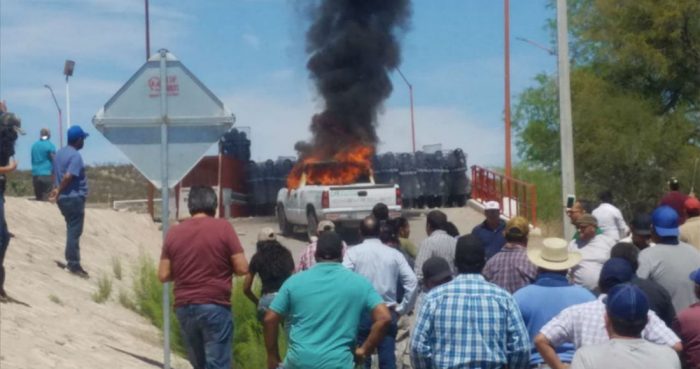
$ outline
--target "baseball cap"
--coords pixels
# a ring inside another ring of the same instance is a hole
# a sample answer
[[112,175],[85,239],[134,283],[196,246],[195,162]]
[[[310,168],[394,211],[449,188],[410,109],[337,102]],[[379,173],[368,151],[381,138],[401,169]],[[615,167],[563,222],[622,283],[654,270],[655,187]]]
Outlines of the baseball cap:
[[652,223],[656,234],[662,237],[677,237],[679,234],[679,217],[677,212],[669,206],[663,205],[655,209],[652,214]]
[[614,286],[609,292],[605,300],[606,310],[609,316],[632,322],[637,321],[641,321],[647,318],[649,307],[648,299],[644,293],[637,287],[628,283]]
[[583,214],[577,219],[576,224],[578,226],[586,225],[588,226],[590,225],[597,226],[598,223],[596,218],[593,215],[589,214]]
[[529,224],[527,219],[521,216],[517,216],[512,218],[506,223],[505,232],[507,236],[519,238],[527,237],[529,233]]
[[317,233],[319,234],[325,231],[334,231],[335,229],[335,225],[332,221],[328,220],[323,220],[318,223],[317,228]]
[[272,228],[268,227],[265,227],[260,230],[257,237],[258,241],[272,241],[276,240],[276,236],[275,232]]
[[604,263],[600,273],[599,284],[602,290],[608,290],[617,285],[628,282],[632,279],[634,272],[632,265],[625,259],[614,257]]
[[448,263],[443,257],[433,256],[425,261],[422,267],[423,277],[424,280],[432,282],[438,282],[452,276],[452,272],[450,267]]
[[643,236],[647,236],[651,235],[652,220],[650,215],[645,213],[636,214],[633,219],[631,223],[632,233]]
[[684,204],[686,210],[700,210],[700,200],[694,197],[688,197]]
[[317,258],[328,260],[338,259],[342,257],[343,244],[342,240],[338,234],[334,232],[329,231],[327,232],[323,232],[318,238],[315,256]]
[[697,284],[700,285],[700,268],[691,273],[689,277],[693,281]]
[[73,125],[68,129],[67,134],[67,139],[69,143],[75,141],[79,139],[88,137],[90,135],[84,131],[79,125]]
[[485,211],[492,210],[500,210],[500,206],[498,202],[496,201],[487,201],[484,205],[484,209]]

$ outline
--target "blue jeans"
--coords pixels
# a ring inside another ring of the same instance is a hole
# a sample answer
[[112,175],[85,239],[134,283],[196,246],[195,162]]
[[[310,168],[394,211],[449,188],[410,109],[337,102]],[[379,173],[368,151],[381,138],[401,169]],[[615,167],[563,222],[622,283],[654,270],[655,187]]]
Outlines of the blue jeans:
[[232,358],[232,345],[233,324],[231,310],[227,306],[212,304],[192,304],[176,308],[176,314],[181,328],[181,332],[187,348],[189,361],[195,369],[230,369]]
[[0,296],[3,296],[5,294],[4,287],[5,274],[4,263],[4,259],[9,243],[9,234],[6,222],[5,214],[4,209],[5,202],[4,193],[4,189],[0,189]]
[[84,220],[85,216],[85,198],[81,197],[62,197],[58,199],[58,206],[67,224],[67,231],[65,252],[65,256],[68,268],[72,270],[77,268],[81,268],[80,261],[80,250],[79,241],[83,231]]
[[[380,369],[396,369],[396,356],[395,351],[396,343],[397,327],[398,315],[395,311],[391,310],[391,323],[384,338],[380,342],[377,347]],[[368,338],[372,324],[371,316],[367,315],[362,316],[358,333],[358,345],[362,344]],[[371,368],[371,357],[368,356],[365,362],[365,368],[367,369]]]
[[267,293],[261,296],[257,308],[257,317],[259,322],[263,323],[265,315],[271,304],[278,292],[274,292],[272,293]]

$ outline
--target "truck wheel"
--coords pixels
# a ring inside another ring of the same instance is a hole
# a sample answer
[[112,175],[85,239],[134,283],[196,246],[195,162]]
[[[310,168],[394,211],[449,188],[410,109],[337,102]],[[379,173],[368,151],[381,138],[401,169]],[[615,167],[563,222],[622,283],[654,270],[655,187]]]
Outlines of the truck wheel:
[[307,236],[310,242],[313,236],[316,236],[316,232],[318,224],[318,221],[314,211],[310,209],[307,213]]
[[279,229],[282,234],[282,235],[287,236],[291,234],[292,232],[292,225],[288,223],[286,216],[284,212],[284,208],[282,205],[278,205],[277,210],[277,216]]

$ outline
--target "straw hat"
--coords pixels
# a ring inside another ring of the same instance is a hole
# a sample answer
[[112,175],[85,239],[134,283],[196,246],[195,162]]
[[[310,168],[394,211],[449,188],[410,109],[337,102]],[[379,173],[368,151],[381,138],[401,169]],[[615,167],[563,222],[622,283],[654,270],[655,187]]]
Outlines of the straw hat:
[[540,248],[536,248],[528,249],[527,254],[529,260],[535,265],[541,268],[554,271],[568,270],[580,262],[582,257],[579,252],[572,252],[568,250],[568,244],[564,239],[556,238],[547,238],[543,240],[543,246]]

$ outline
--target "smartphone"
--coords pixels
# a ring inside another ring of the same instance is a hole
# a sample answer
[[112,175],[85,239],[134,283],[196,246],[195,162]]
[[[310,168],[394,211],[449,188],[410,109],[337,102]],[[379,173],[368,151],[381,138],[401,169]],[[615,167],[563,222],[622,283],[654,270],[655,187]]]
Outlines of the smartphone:
[[575,196],[570,194],[570,195],[567,196],[566,207],[568,209],[572,208],[575,202]]

